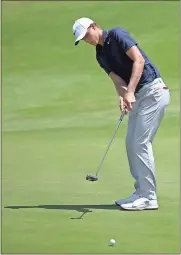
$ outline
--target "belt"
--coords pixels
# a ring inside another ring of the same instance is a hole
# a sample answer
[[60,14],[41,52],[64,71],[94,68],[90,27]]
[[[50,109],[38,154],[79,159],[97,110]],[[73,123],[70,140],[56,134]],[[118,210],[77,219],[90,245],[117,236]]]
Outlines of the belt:
[[[135,93],[138,93],[143,87],[147,85],[147,84],[143,85],[138,85]],[[164,90],[168,90],[169,89],[166,85],[164,86],[163,87]]]

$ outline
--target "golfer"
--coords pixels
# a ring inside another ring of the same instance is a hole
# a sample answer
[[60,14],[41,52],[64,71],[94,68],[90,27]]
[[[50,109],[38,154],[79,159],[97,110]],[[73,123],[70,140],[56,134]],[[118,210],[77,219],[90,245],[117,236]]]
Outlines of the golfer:
[[120,107],[121,111],[125,111],[129,114],[128,127],[126,139],[126,148],[130,171],[135,181],[134,186],[135,190],[131,196],[125,199],[115,201],[115,204],[126,210],[149,210],[158,209],[158,204],[156,190],[156,183],[154,159],[152,148],[152,143],[156,133],[164,116],[166,107],[170,101],[170,97],[169,90],[162,79],[160,73],[155,65],[151,61],[128,31],[120,27],[115,27],[108,30],[103,30],[92,20],[88,18],[79,18],[73,25],[73,33],[75,36],[75,46],[82,40],[91,45],[95,46],[96,50],[96,58],[99,64],[105,71],[112,80],[120,100]]

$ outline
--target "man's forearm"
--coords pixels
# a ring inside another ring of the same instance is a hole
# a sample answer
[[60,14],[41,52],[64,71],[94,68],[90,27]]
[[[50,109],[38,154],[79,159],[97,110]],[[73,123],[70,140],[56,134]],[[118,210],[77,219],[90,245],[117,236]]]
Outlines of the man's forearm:
[[117,92],[118,96],[124,97],[125,93],[127,90],[127,88],[123,86],[124,85],[118,82],[114,82],[114,85]]
[[111,71],[110,75],[109,75],[113,82],[118,95],[119,96],[124,97],[124,95],[127,90],[127,85],[125,81],[120,77],[114,73],[112,72]]
[[139,81],[142,75],[143,70],[144,66],[144,60],[140,59],[140,60],[134,62],[133,64],[132,73],[129,84],[128,85],[127,90],[128,92],[132,92],[134,93],[138,84]]

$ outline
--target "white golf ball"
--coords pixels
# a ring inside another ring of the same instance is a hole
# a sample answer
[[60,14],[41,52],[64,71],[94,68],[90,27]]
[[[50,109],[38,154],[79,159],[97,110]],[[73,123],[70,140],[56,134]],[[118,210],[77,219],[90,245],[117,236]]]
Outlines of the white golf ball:
[[110,240],[110,245],[113,246],[115,245],[116,241],[113,239]]

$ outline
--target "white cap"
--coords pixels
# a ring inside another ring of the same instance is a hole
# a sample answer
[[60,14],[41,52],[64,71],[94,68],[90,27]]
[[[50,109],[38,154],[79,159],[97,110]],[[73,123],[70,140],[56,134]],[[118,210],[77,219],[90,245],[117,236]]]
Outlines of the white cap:
[[88,28],[91,24],[95,23],[95,22],[88,18],[81,18],[77,20],[76,20],[73,26],[73,34],[74,34],[76,38],[75,43],[76,46],[82,38],[83,39],[86,34]]

